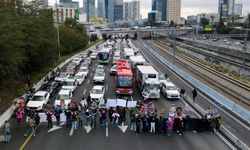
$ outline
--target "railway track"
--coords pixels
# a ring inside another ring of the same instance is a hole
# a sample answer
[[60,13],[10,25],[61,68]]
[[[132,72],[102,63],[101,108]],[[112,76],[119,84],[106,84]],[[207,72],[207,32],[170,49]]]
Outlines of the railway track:
[[[189,70],[196,75],[200,77],[210,84],[218,88],[224,92],[226,96],[227,94],[234,98],[237,101],[244,105],[248,106],[247,110],[250,106],[250,100],[248,96],[250,92],[250,86],[244,83],[237,81],[237,80],[225,75],[218,71],[212,68],[211,68],[204,64],[184,54],[176,52],[176,62],[181,66],[188,69]],[[166,45],[166,43],[164,43],[157,41],[151,42],[153,41],[146,41],[146,42],[160,50],[166,55],[167,55],[173,58],[172,49]],[[219,82],[213,78],[215,76],[219,78],[224,82]],[[183,62],[183,60],[187,62],[192,65],[186,65],[188,64]],[[213,76],[209,76],[207,73],[213,74]],[[236,90],[230,86],[235,86],[233,87],[239,90]],[[197,67],[200,69],[195,69],[195,67]]]

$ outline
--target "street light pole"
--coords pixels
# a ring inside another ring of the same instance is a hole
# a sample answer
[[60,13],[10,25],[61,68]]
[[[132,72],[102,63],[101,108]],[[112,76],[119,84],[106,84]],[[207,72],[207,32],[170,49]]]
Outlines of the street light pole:
[[244,66],[245,62],[246,48],[247,44],[246,46],[247,42],[247,37],[248,33],[247,35],[247,29],[246,31],[244,40],[243,53],[243,58],[242,63]]
[[56,9],[57,23],[56,27],[57,31],[57,43],[58,55],[59,59],[61,59],[60,48],[60,40],[59,35],[60,37],[59,32],[59,13],[57,0],[56,1]]

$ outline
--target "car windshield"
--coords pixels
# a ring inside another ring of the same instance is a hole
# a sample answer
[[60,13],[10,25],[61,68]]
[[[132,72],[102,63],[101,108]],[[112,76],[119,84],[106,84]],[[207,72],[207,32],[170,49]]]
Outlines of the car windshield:
[[93,94],[102,94],[102,89],[92,89],[91,92]]
[[78,71],[80,72],[87,72],[87,69],[83,68]]
[[133,78],[130,76],[118,76],[117,81],[117,86],[120,87],[131,87],[133,82]]
[[43,96],[34,96],[32,99],[32,101],[43,101],[43,99],[44,101]]
[[113,65],[111,69],[117,69],[117,66],[115,65]]
[[69,95],[63,94],[59,94],[56,99],[59,100],[64,99],[62,100],[66,100],[70,99]]
[[109,53],[99,53],[99,59],[102,60],[108,60],[109,58]]
[[96,69],[96,73],[103,73],[104,71],[104,69]]
[[65,81],[64,84],[64,86],[74,86],[74,81]]
[[81,79],[83,77],[81,75],[77,75],[75,76],[77,79]]
[[98,64],[97,69],[104,69],[104,66],[103,65],[99,65]]
[[74,69],[73,68],[69,68],[68,67],[67,72],[74,72]]
[[165,80],[165,79],[164,75],[159,75],[159,80]]
[[168,90],[176,90],[176,87],[174,86],[169,86],[165,89]]
[[73,66],[74,68],[75,64],[76,63],[71,63],[67,66],[72,67]]
[[159,84],[148,84],[146,85],[148,89],[149,90],[158,90],[159,88]]
[[95,76],[102,77],[104,76],[104,72],[97,72],[96,71]]

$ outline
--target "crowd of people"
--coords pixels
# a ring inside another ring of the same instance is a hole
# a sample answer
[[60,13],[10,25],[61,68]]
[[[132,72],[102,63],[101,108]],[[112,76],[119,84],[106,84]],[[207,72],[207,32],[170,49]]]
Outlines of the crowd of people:
[[[64,114],[66,119],[66,127],[72,128],[76,130],[78,127],[89,126],[93,128],[97,126],[98,119],[100,127],[104,128],[110,123],[114,128],[125,123],[129,123],[130,130],[138,133],[145,132],[160,132],[165,134],[169,136],[174,132],[181,135],[184,130],[206,131],[214,132],[214,130],[219,130],[221,123],[221,118],[216,108],[208,108],[205,115],[201,118],[192,117],[192,111],[190,107],[183,108],[176,106],[173,104],[168,109],[162,109],[160,113],[158,111],[152,102],[144,101],[138,101],[135,108],[129,108],[117,106],[118,107],[106,107],[105,103],[101,105],[97,102],[92,102],[84,98],[78,102],[70,102],[67,106],[64,104],[64,100],[61,100],[61,104],[55,107],[49,103],[45,106],[44,111],[46,116],[47,124],[48,128],[52,128],[55,121],[55,125],[59,126],[62,121],[61,114]],[[26,110],[25,107],[19,107],[15,114],[17,128],[25,127],[24,136],[30,135],[30,133],[34,136],[40,124],[40,118],[39,113],[34,110]],[[7,120],[4,126],[4,141],[8,142],[10,138],[10,131],[11,125]],[[25,124],[23,125],[23,120],[25,120]],[[55,119],[53,122],[53,115]]]

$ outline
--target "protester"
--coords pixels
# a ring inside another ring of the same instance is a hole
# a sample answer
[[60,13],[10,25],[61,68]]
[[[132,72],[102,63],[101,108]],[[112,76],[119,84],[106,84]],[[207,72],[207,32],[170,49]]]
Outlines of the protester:
[[181,88],[180,92],[181,98],[185,99],[184,98],[185,92],[185,88],[183,88],[185,87]]
[[155,132],[155,125],[157,114],[155,112],[151,112],[153,113],[150,113],[149,118],[150,116],[150,132]]
[[116,127],[118,126],[119,120],[120,115],[115,111],[114,112],[112,115],[113,119],[112,118],[113,124],[113,126]]
[[54,114],[54,115],[56,119],[56,125],[59,126],[60,124],[60,114],[62,113],[61,109],[57,108],[56,107]]
[[184,126],[185,116],[182,112],[182,108],[181,107],[177,107],[176,110],[176,114],[177,112],[176,118],[174,120],[174,127],[178,134],[181,135],[183,130],[184,130]]
[[10,141],[11,135],[10,133],[11,129],[11,124],[7,121],[5,121],[3,128],[3,130],[4,142],[7,143]]
[[34,119],[36,127],[35,125],[35,127],[36,131],[37,129],[40,124],[40,117],[38,113],[35,113]]
[[108,110],[109,120],[110,118],[110,123],[112,123],[113,117],[112,116],[114,112],[114,108],[112,107]]
[[17,127],[17,128],[21,127],[22,124],[21,123],[24,116],[24,111],[20,109],[18,109],[18,111],[16,113]]
[[23,135],[25,136],[29,136],[27,135],[31,132],[33,135],[34,137],[35,135],[35,124],[34,126],[35,120],[34,122],[33,118],[29,118],[27,124],[27,129],[25,134]]
[[48,128],[52,128],[52,124],[53,126],[52,121],[52,117],[53,113],[51,111],[47,111],[49,112],[46,112],[48,124]]
[[91,114],[88,108],[85,113],[86,119],[86,124],[87,126],[91,125]]
[[135,111],[136,110],[132,109],[130,111],[130,130],[135,131],[136,131],[136,116]]
[[77,111],[73,111],[71,114],[72,118],[72,128],[76,130],[77,128],[78,114],[78,112]]
[[193,98],[193,102],[195,103],[196,98],[198,94],[197,90],[196,89],[195,87],[192,92]]

